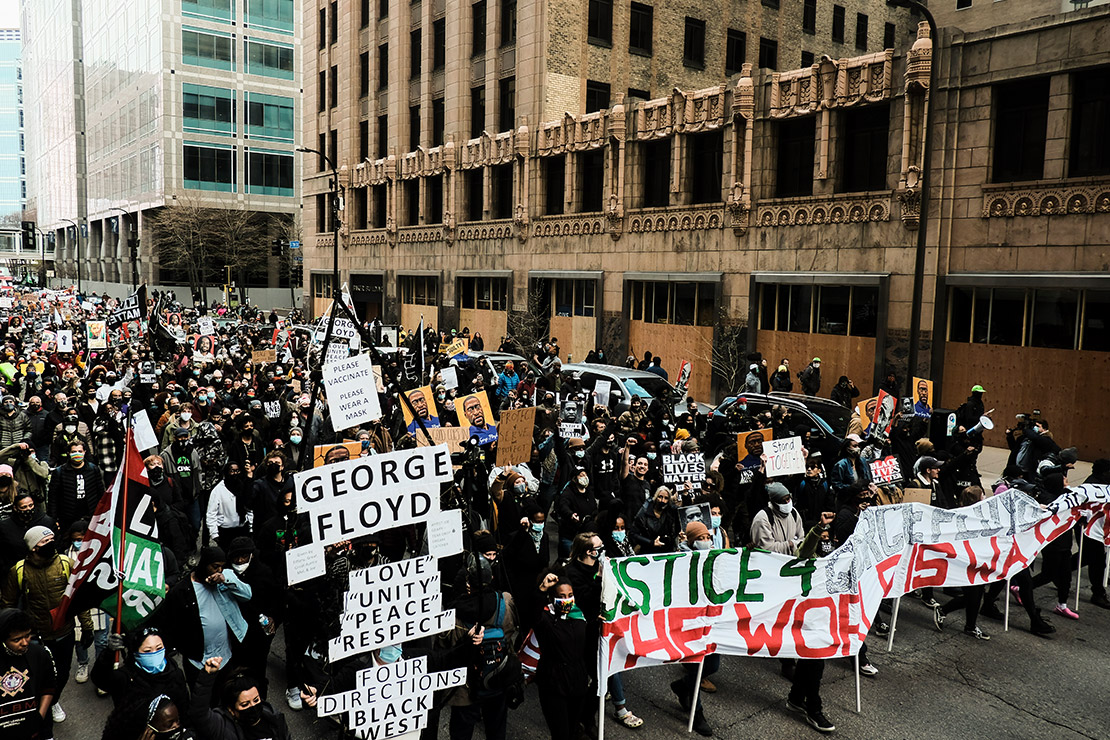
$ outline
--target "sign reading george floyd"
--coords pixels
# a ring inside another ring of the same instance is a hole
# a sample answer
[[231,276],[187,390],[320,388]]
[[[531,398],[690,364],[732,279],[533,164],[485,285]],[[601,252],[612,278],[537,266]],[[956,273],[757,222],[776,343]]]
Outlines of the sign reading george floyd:
[[439,513],[439,484],[452,481],[450,453],[445,444],[358,458],[297,473],[294,478],[298,507],[309,515],[313,543],[320,547],[383,530],[424,521]]

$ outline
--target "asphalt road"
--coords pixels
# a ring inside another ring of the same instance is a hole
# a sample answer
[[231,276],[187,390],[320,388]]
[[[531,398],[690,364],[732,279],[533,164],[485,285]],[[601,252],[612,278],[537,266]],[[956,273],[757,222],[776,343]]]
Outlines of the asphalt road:
[[[1001,623],[980,617],[980,626],[994,638],[985,643],[964,636],[962,612],[950,616],[946,631],[938,633],[932,623],[931,612],[914,598],[904,597],[893,652],[887,653],[885,639],[868,639],[869,657],[880,673],[875,677],[862,679],[862,713],[855,713],[855,683],[849,662],[836,660],[826,667],[822,692],[826,714],[837,726],[837,734],[844,737],[895,740],[926,737],[930,740],[1001,739],[1005,738],[1066,740],[1110,738],[1110,715],[1104,709],[1110,686],[1110,641],[1110,612],[1091,605],[1088,579],[1084,570],[1078,623],[1054,615],[1049,618],[1059,631],[1050,640],[1030,635],[1024,610],[1013,603],[1011,630],[1003,633]],[[799,717],[784,709],[789,683],[780,677],[778,660],[725,657],[714,681],[719,691],[704,697],[706,715],[717,737],[774,740],[820,736]],[[687,738],[685,718],[668,687],[679,674],[679,668],[658,666],[624,674],[629,708],[646,721],[637,731],[622,727],[608,710],[604,736],[608,738]],[[111,705],[109,698],[98,698],[91,683],[79,685],[71,681],[61,702],[70,717],[55,729],[56,740],[98,740]],[[533,686],[527,691],[524,705],[510,714],[508,738],[537,740],[548,736]],[[270,697],[286,715],[296,740],[336,737],[331,725],[317,720],[309,711],[289,712],[280,693]],[[280,636],[275,642],[269,671],[272,685],[284,686]],[[1038,589],[1038,603],[1047,615],[1055,602],[1051,585]],[[981,465],[984,482],[992,482],[1001,465]],[[439,738],[447,740],[447,712],[441,719]]]

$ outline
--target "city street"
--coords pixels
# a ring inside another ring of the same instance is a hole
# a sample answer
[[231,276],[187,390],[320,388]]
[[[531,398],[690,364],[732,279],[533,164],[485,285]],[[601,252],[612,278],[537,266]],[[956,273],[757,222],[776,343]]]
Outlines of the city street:
[[[962,635],[963,612],[950,615],[945,633],[936,632],[930,611],[914,598],[904,597],[893,652],[887,654],[885,637],[868,640],[869,657],[880,673],[874,678],[862,678],[862,714],[855,714],[855,685],[848,661],[834,660],[826,669],[822,691],[826,714],[836,725],[839,736],[897,740],[925,735],[933,739],[966,740],[969,726],[978,727],[983,738],[1110,738],[1110,717],[1102,709],[1110,683],[1105,669],[1110,652],[1105,636],[1110,628],[1110,612],[1089,604],[1090,591],[1084,570],[1078,623],[1050,615],[1058,631],[1050,640],[1030,635],[1024,610],[1011,602],[1011,630],[1004,634],[1001,623],[980,617],[980,627],[993,638],[983,643]],[[717,738],[793,738],[819,735],[784,707],[789,683],[779,675],[778,660],[724,657],[721,671],[712,678],[718,693],[704,696],[705,712]],[[638,731],[617,724],[609,708],[605,737],[685,738],[685,718],[668,686],[679,674],[677,667],[645,668],[624,675],[629,708],[646,722]],[[91,683],[79,686],[71,681],[62,702],[70,718],[56,729],[56,740],[98,740],[111,700],[97,697]],[[509,715],[509,738],[544,737],[547,733],[534,687],[528,689],[524,705]],[[295,738],[334,737],[333,727],[309,712],[289,712],[280,694],[272,695],[276,705],[286,713]],[[1005,461],[1004,450],[984,449],[981,468],[984,482],[993,482]],[[271,655],[271,685],[283,686],[282,641],[279,635]],[[1046,615],[1053,609],[1050,585],[1037,590],[1038,603]],[[1079,463],[1073,482],[1083,481],[1089,471],[1089,464]],[[441,718],[440,738],[448,738],[446,711]]]

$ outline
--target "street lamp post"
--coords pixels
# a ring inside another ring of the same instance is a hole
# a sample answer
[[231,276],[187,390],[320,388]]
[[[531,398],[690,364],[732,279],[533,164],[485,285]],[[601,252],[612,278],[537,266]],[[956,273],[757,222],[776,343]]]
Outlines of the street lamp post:
[[42,230],[36,226],[36,229],[41,237],[40,254],[39,283],[41,288],[46,288],[46,267],[45,256],[47,236]]
[[81,238],[80,227],[75,221],[65,218],[60,219],[73,225],[75,232],[76,257],[77,283],[77,293],[81,294]]
[[[136,240],[133,245],[127,234],[126,230],[124,234],[128,241],[130,257],[132,268],[132,273],[133,287],[137,290],[139,283],[138,258],[138,235],[136,232]],[[111,207],[109,210],[119,211],[123,215],[122,224],[126,227],[127,223],[126,218],[130,213],[124,209],[119,207]],[[136,213],[135,225],[137,231],[137,215]]]
[[910,326],[908,368],[906,380],[907,393],[912,395],[913,376],[917,373],[920,344],[921,320],[927,229],[930,198],[931,164],[933,145],[932,119],[936,89],[939,37],[934,19],[928,8],[917,0],[887,0],[887,5],[917,10],[924,16],[929,28],[932,47],[930,63],[929,80],[924,120],[924,140],[920,182],[919,220],[916,243]]

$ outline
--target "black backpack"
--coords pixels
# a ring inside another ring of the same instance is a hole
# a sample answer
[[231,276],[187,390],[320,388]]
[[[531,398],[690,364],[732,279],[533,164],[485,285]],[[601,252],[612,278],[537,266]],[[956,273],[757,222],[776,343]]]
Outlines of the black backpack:
[[501,594],[496,594],[497,610],[493,625],[485,627],[483,641],[477,648],[477,658],[471,668],[468,683],[473,699],[482,700],[508,694],[511,705],[514,694],[519,693],[523,679],[519,659],[510,640],[506,638],[503,625],[506,613],[506,602]]

